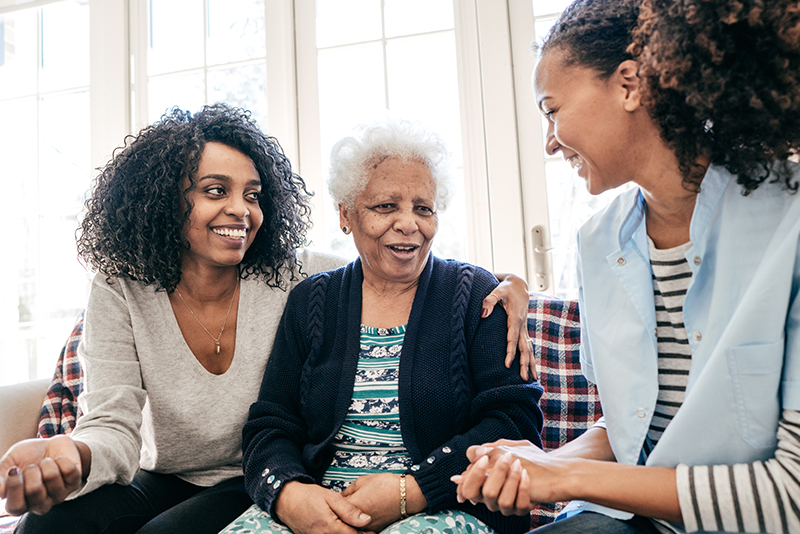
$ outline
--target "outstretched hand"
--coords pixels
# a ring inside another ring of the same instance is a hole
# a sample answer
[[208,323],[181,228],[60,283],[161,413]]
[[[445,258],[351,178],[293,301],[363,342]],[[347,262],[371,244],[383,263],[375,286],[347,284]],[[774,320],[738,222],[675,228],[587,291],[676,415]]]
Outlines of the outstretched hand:
[[26,512],[31,512],[41,515],[47,513],[53,506],[62,502],[73,492],[80,488],[83,474],[81,455],[77,443],[67,436],[58,436],[48,439],[34,439],[22,441],[12,446],[0,460],[0,499],[7,498],[6,510],[13,515],[20,515]]
[[529,376],[534,380],[538,380],[538,376],[530,338],[527,329],[527,315],[530,296],[528,292],[528,287],[525,280],[513,274],[496,274],[501,283],[484,299],[482,306],[482,318],[488,317],[492,312],[496,304],[500,303],[506,311],[508,318],[507,348],[505,363],[506,367],[510,369],[518,351],[520,355],[520,375],[524,380],[528,380]]

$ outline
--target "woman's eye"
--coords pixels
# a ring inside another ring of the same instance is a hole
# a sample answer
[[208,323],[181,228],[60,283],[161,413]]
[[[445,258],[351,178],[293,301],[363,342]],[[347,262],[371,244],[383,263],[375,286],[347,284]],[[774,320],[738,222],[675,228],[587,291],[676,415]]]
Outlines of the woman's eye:
[[379,212],[384,213],[388,212],[394,209],[395,205],[391,203],[387,203],[383,204],[375,205],[373,209]]
[[225,193],[225,189],[220,186],[213,186],[206,189],[206,193],[207,193],[213,196],[223,196]]
[[425,216],[429,216],[433,214],[433,209],[427,206],[417,206],[416,209],[420,213]]
[[250,192],[245,195],[247,199],[254,202],[258,202],[261,194],[260,191],[252,191],[254,192]]

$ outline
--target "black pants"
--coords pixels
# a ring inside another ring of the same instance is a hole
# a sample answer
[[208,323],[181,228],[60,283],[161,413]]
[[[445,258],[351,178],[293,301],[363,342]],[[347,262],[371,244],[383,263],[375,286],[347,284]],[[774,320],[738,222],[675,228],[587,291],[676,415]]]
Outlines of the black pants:
[[129,486],[116,484],[103,486],[88,494],[53,507],[47,514],[40,516],[30,513],[24,515],[17,527],[15,534],[69,534],[141,534],[170,533],[216,534],[247,509],[253,503],[245,490],[242,477],[238,477],[207,488],[193,485],[173,475],[159,474],[141,470]]
[[531,534],[575,534],[580,533],[603,534],[658,534],[658,531],[649,520],[640,516],[634,516],[631,520],[625,521],[615,519],[593,512],[581,512],[569,518],[546,525],[535,530]]

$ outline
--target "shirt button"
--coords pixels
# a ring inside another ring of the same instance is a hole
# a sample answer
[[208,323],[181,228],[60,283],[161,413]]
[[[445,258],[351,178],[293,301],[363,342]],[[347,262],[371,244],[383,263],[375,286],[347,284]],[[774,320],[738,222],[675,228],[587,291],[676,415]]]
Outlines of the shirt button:
[[617,263],[620,265],[624,265],[626,262],[625,258],[624,257],[620,257],[617,259]]
[[699,256],[696,256],[694,259],[694,264],[698,266],[700,265],[702,260],[701,259]]
[[451,448],[446,446],[442,448],[442,451],[447,454],[452,452]]
[[701,332],[697,331],[694,335],[695,340],[699,342],[700,341],[702,340],[702,336]]
[[644,418],[646,414],[646,411],[643,409],[641,408],[637,410],[637,414],[639,418]]
[[654,330],[654,334],[657,338],[658,336],[658,332],[657,328],[655,329]]

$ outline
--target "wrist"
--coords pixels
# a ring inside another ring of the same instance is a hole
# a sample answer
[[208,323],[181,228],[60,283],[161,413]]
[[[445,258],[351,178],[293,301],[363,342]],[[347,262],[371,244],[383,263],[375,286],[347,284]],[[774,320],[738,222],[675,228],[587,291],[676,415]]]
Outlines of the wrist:
[[423,511],[428,507],[427,499],[426,499],[413,475],[406,474],[405,480],[406,492],[406,511],[409,516],[414,515]]
[[88,478],[91,468],[91,461],[92,455],[91,450],[88,445],[80,441],[74,440],[73,441],[78,451],[80,458],[82,480],[85,482]]
[[[284,524],[288,524],[282,517],[288,514],[290,508],[293,501],[293,494],[295,494],[297,490],[301,488],[302,483],[298,481],[290,481],[281,487],[275,499],[272,507],[273,511],[274,519]],[[269,513],[268,509],[266,512]]]

